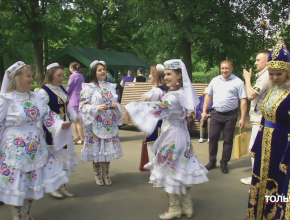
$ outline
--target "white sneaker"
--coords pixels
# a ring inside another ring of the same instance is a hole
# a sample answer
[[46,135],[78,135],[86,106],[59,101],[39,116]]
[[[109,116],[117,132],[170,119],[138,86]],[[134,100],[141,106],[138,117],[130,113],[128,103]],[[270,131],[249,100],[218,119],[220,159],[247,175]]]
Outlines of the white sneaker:
[[250,185],[251,185],[251,183],[252,177],[246,177],[248,178],[243,178],[240,180],[243,184]]
[[208,137],[207,143],[208,142],[210,141]]
[[204,138],[201,137],[199,140],[199,143],[203,143],[204,142]]

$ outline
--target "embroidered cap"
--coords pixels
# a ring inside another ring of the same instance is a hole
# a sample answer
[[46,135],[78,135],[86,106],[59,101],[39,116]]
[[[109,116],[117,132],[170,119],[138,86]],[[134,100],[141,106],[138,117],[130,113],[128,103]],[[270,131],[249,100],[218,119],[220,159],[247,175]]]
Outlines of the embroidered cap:
[[165,61],[164,66],[165,69],[181,69],[181,63],[179,61],[175,60],[167,60],[169,61]]
[[57,63],[51,63],[53,64],[49,64],[46,68],[46,70],[48,70],[54,67],[61,66]]
[[164,72],[164,66],[161,64],[157,64],[156,66],[156,70],[157,69],[160,71]]
[[199,103],[199,100],[193,87],[188,75],[187,70],[184,63],[179,59],[173,59],[171,60],[165,61],[164,65],[165,69],[181,69],[183,86],[184,107],[187,111],[187,113],[189,113],[194,112],[195,108]]
[[19,61],[17,62],[12,65],[6,70],[5,74],[8,74],[8,76],[12,74],[13,73],[14,73],[23,67],[27,65],[22,61]]
[[22,61],[17,61],[17,62],[10,66],[5,72],[1,86],[1,93],[5,93],[7,90],[9,83],[10,78],[12,75],[14,73],[23,67],[27,65]]
[[271,52],[268,58],[268,62],[267,64],[268,70],[278,70],[290,72],[290,55],[289,51],[286,46],[282,37],[281,37],[277,43],[274,48]]

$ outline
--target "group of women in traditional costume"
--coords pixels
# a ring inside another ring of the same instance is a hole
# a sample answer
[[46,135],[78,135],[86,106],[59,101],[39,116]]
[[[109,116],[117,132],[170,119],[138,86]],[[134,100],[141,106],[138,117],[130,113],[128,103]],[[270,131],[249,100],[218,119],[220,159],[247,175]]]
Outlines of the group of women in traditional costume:
[[22,61],[18,61],[6,70],[1,87],[0,102],[0,201],[12,206],[13,220],[21,219],[32,220],[30,213],[33,200],[42,198],[46,192],[57,198],[73,196],[65,186],[72,171],[76,171],[78,160],[75,153],[72,132],[70,128],[72,122],[83,125],[85,130],[84,148],[82,152],[82,160],[89,160],[93,162],[98,184],[102,177],[106,185],[113,184],[108,176],[110,161],[123,155],[118,134],[118,127],[121,123],[122,111],[115,92],[115,85],[104,81],[106,74],[104,62],[95,61],[91,64],[92,72],[92,83],[84,84],[81,94],[80,115],[70,106],[68,93],[61,84],[64,79],[64,68],[57,63],[48,64],[44,84],[38,92],[30,92],[33,81],[33,68]]
[[266,219],[273,220],[290,220],[290,204],[288,200],[290,195],[290,187],[289,183],[290,173],[290,149],[289,145],[290,141],[290,54],[282,38],[280,39],[270,54],[268,60],[269,77],[272,85],[271,89],[265,98],[262,105],[262,113],[263,115],[259,131],[251,151],[251,155],[255,158],[248,204],[248,210],[246,219],[251,220],[262,220]]

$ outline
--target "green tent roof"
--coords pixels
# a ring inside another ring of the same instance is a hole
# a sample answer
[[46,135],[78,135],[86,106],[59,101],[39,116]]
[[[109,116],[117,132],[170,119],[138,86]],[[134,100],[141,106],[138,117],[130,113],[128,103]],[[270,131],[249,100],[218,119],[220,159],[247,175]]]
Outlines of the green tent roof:
[[78,61],[83,67],[90,67],[90,63],[95,60],[101,60],[105,61],[109,69],[135,69],[140,68],[149,69],[149,64],[138,58],[136,55],[128,53],[96,49],[94,48],[88,48],[76,47],[68,46],[48,61],[50,63],[57,62],[65,67],[69,67],[70,62]]

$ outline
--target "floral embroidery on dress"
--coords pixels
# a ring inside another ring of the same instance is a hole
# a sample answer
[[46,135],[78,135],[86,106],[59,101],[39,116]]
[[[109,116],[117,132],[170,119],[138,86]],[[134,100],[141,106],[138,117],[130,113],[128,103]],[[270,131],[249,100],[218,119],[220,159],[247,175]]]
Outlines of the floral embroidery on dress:
[[30,101],[27,101],[27,100],[23,103],[24,111],[25,113],[27,118],[34,120],[35,120],[40,116],[39,109],[35,104]]
[[[31,163],[33,163],[36,159],[37,157],[38,147],[40,143],[40,135],[38,134],[36,134],[33,138],[32,135],[30,132],[27,134],[21,134],[17,136],[14,133],[13,138],[14,138],[13,143],[16,148],[16,159],[19,160],[24,157]],[[42,153],[42,149],[39,149],[40,156]]]
[[171,142],[165,146],[160,148],[160,150],[157,155],[157,163],[159,163],[159,166],[164,166],[162,165],[168,164],[172,170],[173,169],[175,168],[175,164],[177,160],[179,153],[180,152],[176,151],[176,143],[177,142],[173,141]]
[[117,129],[115,117],[114,113],[110,114],[98,114],[96,117],[96,123],[94,123],[96,131],[103,131],[108,134],[109,134],[116,129]]
[[159,117],[162,118],[167,117],[170,113],[169,111],[171,108],[172,107],[171,102],[170,100],[165,100],[162,102],[158,101],[154,102],[148,102],[148,106],[153,107],[154,112],[152,113],[155,117]]
[[102,97],[102,99],[106,105],[110,107],[112,103],[112,94],[110,90],[106,87],[101,87],[100,91],[99,91]]
[[184,157],[182,161],[183,163],[187,163],[190,158],[193,158],[193,162],[195,162],[195,154],[193,150],[192,144],[191,142],[187,142],[187,147],[185,152],[184,153]]
[[49,131],[50,132],[52,132],[52,128],[55,122],[55,119],[59,118],[59,115],[54,112],[50,110],[49,110],[48,114],[45,118],[44,120],[44,124]]

